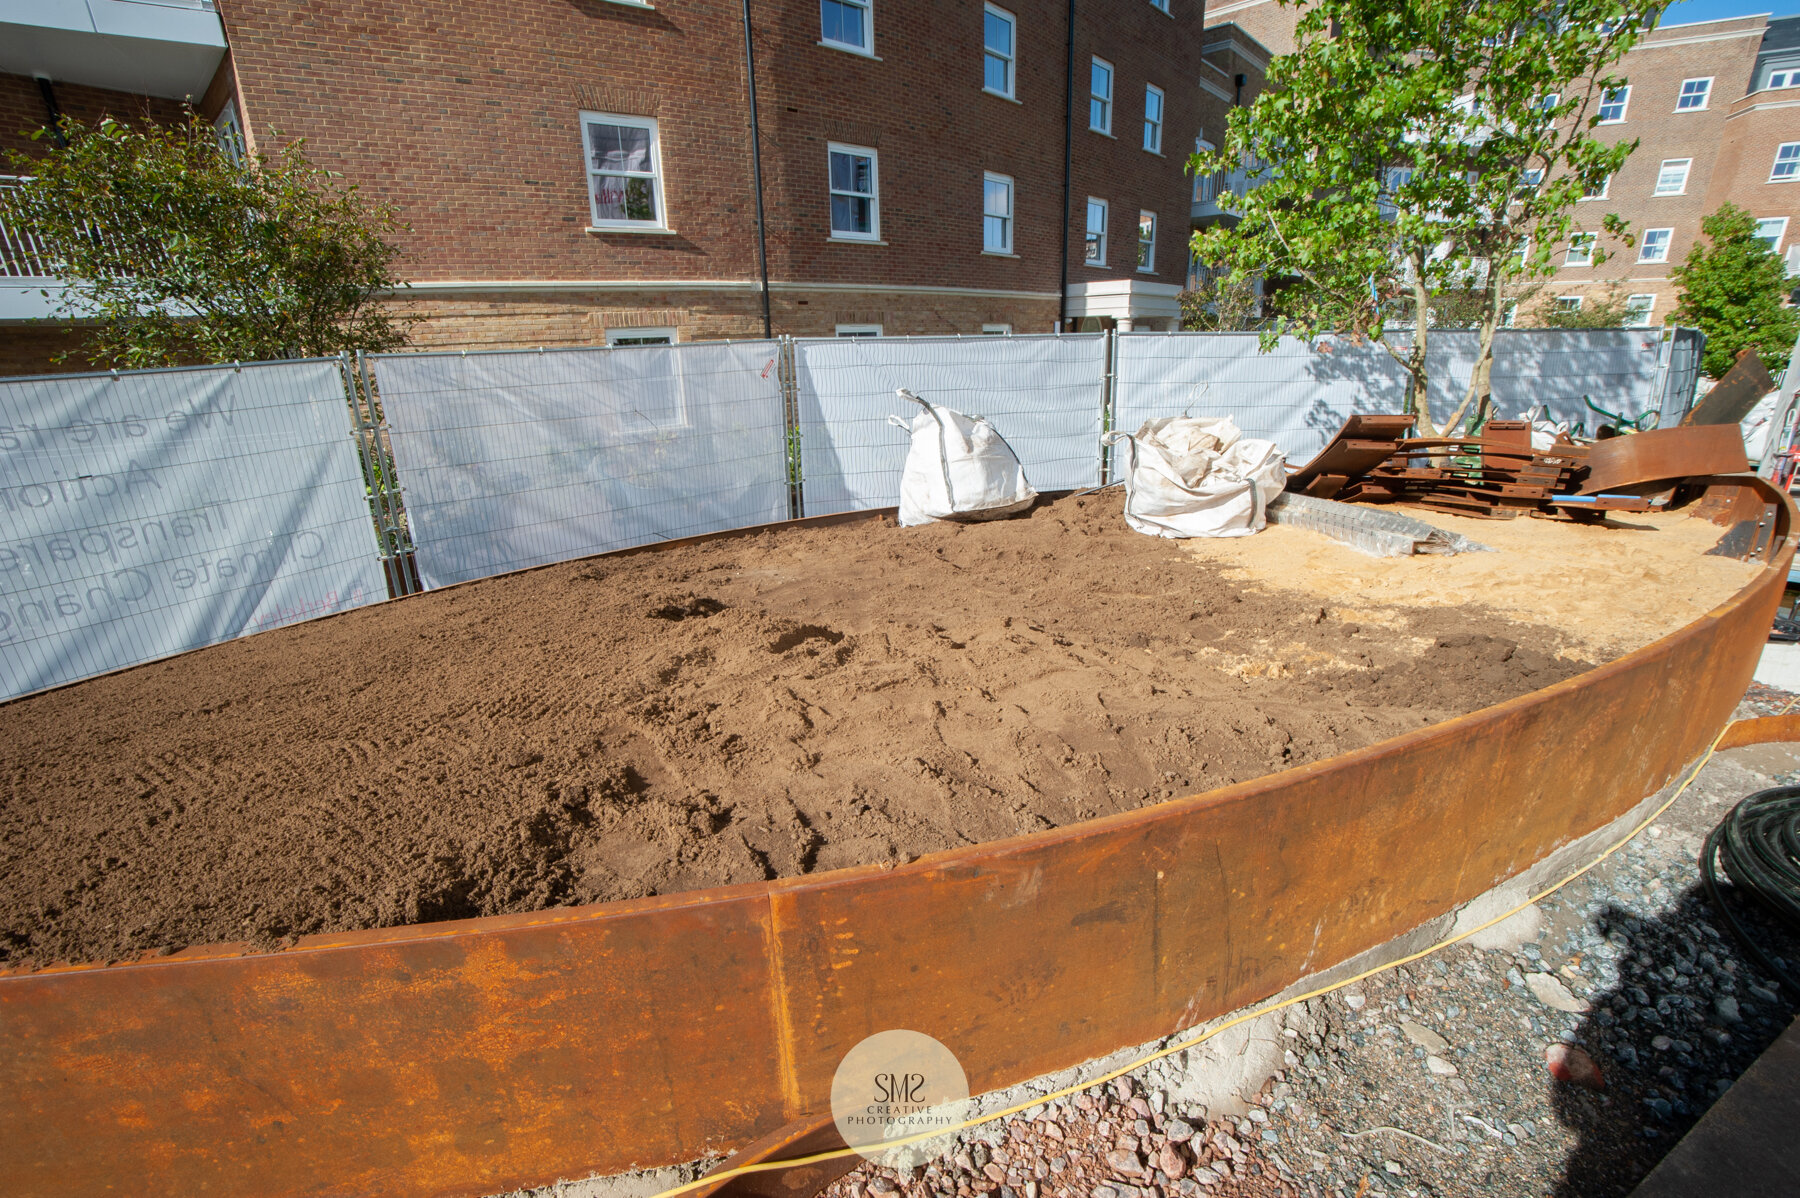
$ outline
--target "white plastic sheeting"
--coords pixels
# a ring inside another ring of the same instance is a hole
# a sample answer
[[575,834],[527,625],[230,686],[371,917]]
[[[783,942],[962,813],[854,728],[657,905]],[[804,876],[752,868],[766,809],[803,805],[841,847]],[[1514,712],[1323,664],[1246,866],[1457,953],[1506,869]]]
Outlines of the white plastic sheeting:
[[[1231,416],[1248,436],[1274,440],[1296,466],[1311,458],[1352,413],[1396,413],[1402,410],[1408,387],[1406,372],[1383,347],[1333,336],[1307,341],[1284,337],[1269,354],[1262,354],[1255,334],[1182,334],[1126,333],[1118,336],[1114,427],[1131,430],[1147,419],[1171,415]],[[1590,434],[1602,418],[1583,404],[1584,394],[1606,410],[1630,416],[1682,400],[1663,396],[1680,385],[1665,367],[1666,347],[1659,329],[1627,330],[1503,330],[1496,338],[1492,380],[1496,417],[1510,419],[1534,404],[1547,404],[1553,420],[1585,423]],[[1464,396],[1475,360],[1479,337],[1472,332],[1433,332],[1429,338],[1430,404],[1435,418],[1445,421]]]
[[195,369],[49,377],[0,382],[0,509],[6,518],[0,545],[0,695],[14,696],[386,598],[387,594],[355,445],[340,362],[320,360]]
[[769,341],[496,353],[392,355],[370,358],[403,487],[420,579],[429,588],[631,546],[786,519],[789,513],[778,342]]
[[1055,336],[939,338],[849,338],[796,341],[795,348],[805,512],[808,516],[897,505],[909,437],[886,423],[889,414],[912,416],[912,406],[894,393],[902,387],[930,402],[988,419],[1016,452],[1032,487],[1042,492],[1098,485],[1106,347],[1104,334]]

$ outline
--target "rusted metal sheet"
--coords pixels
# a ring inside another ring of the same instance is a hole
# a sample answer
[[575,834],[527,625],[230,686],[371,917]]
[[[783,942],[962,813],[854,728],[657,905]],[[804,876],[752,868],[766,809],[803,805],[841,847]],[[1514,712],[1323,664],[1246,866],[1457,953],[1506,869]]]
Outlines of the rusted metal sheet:
[[1577,493],[1587,495],[1661,484],[1691,476],[1727,474],[1749,470],[1737,424],[1657,429],[1595,442],[1588,455],[1589,476]]
[[1728,727],[1716,746],[1719,751],[1767,743],[1800,741],[1800,714],[1785,714],[1776,716],[1739,720]]
[[287,953],[236,956],[214,949],[143,963],[0,977],[0,1192],[9,1195],[470,1195],[724,1152],[826,1109],[832,1072],[847,1049],[877,1030],[911,1027],[956,1051],[975,1090],[994,1089],[1188,1027],[1381,943],[1470,898],[1629,809],[1702,751],[1749,683],[1794,550],[1785,537],[1773,567],[1718,610],[1633,655],[1533,694],[1371,747],[1239,785],[1059,830],[878,867],[584,908],[307,939]]
[[1775,389],[1775,384],[1766,367],[1754,349],[1741,350],[1733,365],[1711,390],[1697,402],[1682,420],[1682,426],[1737,426],[1764,395]]

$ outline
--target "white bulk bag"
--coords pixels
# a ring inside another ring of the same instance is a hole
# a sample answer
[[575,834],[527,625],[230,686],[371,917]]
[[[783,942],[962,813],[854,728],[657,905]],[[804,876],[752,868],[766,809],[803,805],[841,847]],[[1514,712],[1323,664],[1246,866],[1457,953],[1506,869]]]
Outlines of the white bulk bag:
[[1003,517],[1028,508],[1038,495],[1028,482],[1016,454],[989,421],[930,403],[901,388],[897,394],[920,405],[923,411],[910,422],[892,415],[888,422],[911,433],[911,443],[904,465],[898,519],[902,526],[915,526],[942,519],[981,520]]
[[1129,526],[1145,534],[1170,538],[1246,536],[1264,528],[1266,503],[1285,486],[1286,470],[1283,457],[1272,441],[1246,438],[1229,418],[1170,417],[1146,421],[1135,435],[1112,431],[1102,438],[1107,445],[1123,442],[1129,447],[1122,464],[1126,495],[1125,517]]

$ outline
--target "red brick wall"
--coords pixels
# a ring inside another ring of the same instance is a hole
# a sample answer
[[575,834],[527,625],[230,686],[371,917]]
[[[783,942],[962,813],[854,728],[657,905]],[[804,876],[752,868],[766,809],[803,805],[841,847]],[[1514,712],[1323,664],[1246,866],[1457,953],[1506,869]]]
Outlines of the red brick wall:
[[[105,116],[129,122],[147,119],[164,124],[182,121],[184,112],[181,102],[65,83],[54,83],[54,92],[63,114],[90,125]],[[51,122],[36,80],[28,76],[0,73],[0,149],[18,149],[34,156],[43,153],[49,141],[32,141],[30,134]],[[0,173],[9,173],[1,163]]]
[[[1737,164],[1721,156],[1730,110],[1749,84],[1765,20],[1755,17],[1652,30],[1613,72],[1629,80],[1631,89],[1623,123],[1598,126],[1594,135],[1607,143],[1635,139],[1640,143],[1609,184],[1606,200],[1582,201],[1575,212],[1582,228],[1598,231],[1603,215],[1616,212],[1639,238],[1647,229],[1672,228],[1669,258],[1663,263],[1639,263],[1638,250],[1602,241],[1614,255],[1596,268],[1559,267],[1546,284],[1543,295],[1598,295],[1616,281],[1621,294],[1649,294],[1657,297],[1650,319],[1659,325],[1673,310],[1678,290],[1669,277],[1671,269],[1685,259],[1700,234],[1700,219],[1717,207],[1712,193],[1730,185]],[[1692,159],[1685,194],[1678,196],[1653,195],[1663,160]],[[1677,113],[1676,102],[1683,79],[1713,77],[1707,108]],[[1566,246],[1557,247],[1555,261],[1561,264]]]
[[[307,136],[312,157],[400,207],[414,229],[402,240],[414,279],[744,279],[756,271],[739,5],[726,0],[665,0],[652,12],[597,0],[523,0],[502,8],[308,0],[222,0],[248,118],[257,130]],[[976,0],[894,0],[873,10],[874,60],[822,46],[815,0],[761,0],[755,7],[771,274],[775,279],[1046,291],[1057,287],[1064,104],[1064,5],[1053,0],[1018,0],[1018,105],[982,93],[982,5]],[[1139,0],[1091,8],[1078,33],[1078,122],[1072,251],[1078,264],[1084,196],[1100,194],[1133,229],[1140,207],[1160,215],[1156,281],[1181,282],[1185,255],[1165,251],[1186,223],[1187,185],[1183,169],[1199,118],[1189,76],[1198,52],[1200,5],[1178,5],[1174,20]],[[658,116],[672,236],[590,235],[577,113],[582,108]],[[883,246],[830,242],[826,142],[867,145],[878,151]],[[981,255],[981,175],[989,169],[1015,177],[1016,260]],[[1115,63],[1117,142],[1085,132],[1086,65],[1093,52]],[[1166,89],[1164,157],[1139,148],[1145,81]]]

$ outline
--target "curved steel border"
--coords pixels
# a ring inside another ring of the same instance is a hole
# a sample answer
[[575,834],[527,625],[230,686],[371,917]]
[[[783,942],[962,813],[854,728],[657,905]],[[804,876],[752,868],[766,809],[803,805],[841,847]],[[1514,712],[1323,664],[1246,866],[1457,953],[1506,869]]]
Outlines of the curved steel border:
[[1444,913],[1624,812],[1701,753],[1748,686],[1794,553],[1793,538],[1781,536],[1770,568],[1721,607],[1658,642],[1580,676],[1464,717],[1266,778],[1059,830],[933,855],[893,870],[873,867],[591,907],[310,938],[286,953],[243,955],[239,946],[213,946],[151,961],[0,976],[0,1194],[130,1193],[145,1195],[475,1195],[570,1177],[685,1161],[730,1149],[826,1107],[835,1062],[864,1035],[896,1026],[928,1032],[956,1050],[976,1091],[992,1090],[1161,1036],[1254,1001]]

